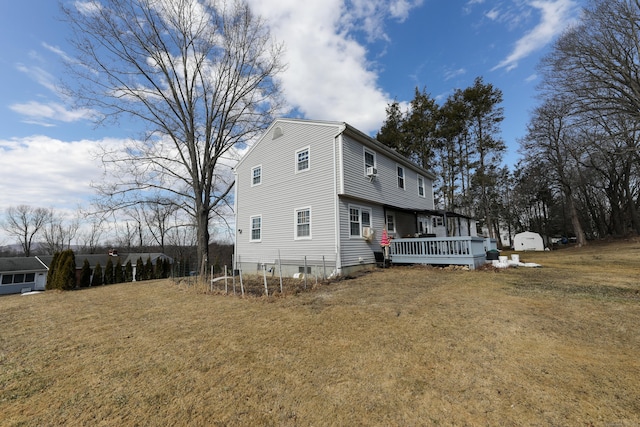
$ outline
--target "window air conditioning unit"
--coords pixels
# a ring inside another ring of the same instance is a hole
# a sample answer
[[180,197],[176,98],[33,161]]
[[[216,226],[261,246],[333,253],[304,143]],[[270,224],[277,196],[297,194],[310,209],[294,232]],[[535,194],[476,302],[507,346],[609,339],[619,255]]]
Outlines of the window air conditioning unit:
[[366,175],[369,177],[373,177],[377,176],[377,168],[373,167],[367,167],[366,170]]

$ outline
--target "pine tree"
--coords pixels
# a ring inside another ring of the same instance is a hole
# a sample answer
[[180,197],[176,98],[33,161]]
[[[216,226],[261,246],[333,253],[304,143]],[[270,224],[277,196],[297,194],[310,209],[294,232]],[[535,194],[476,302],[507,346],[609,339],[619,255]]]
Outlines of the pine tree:
[[57,265],[58,265],[60,256],[60,252],[55,252],[48,270],[45,289],[49,290],[53,289],[57,289],[55,287],[54,281],[54,277]]
[[144,280],[150,280],[154,278],[154,266],[149,256],[144,267]]
[[86,258],[83,263],[83,265],[80,276],[80,281],[79,285],[81,288],[85,288],[90,286],[91,282],[91,270],[89,262]]
[[104,276],[104,284],[106,285],[113,284],[114,282],[114,270],[113,263],[111,258],[110,256],[105,267]]
[[122,266],[120,258],[118,258],[114,269],[114,283],[121,283],[124,281],[124,277],[123,266]]
[[76,278],[75,258],[72,251],[70,255],[68,252],[65,257],[63,266],[60,270],[59,279],[59,288],[63,290],[71,290],[75,289],[77,283]]
[[124,273],[124,281],[127,282],[132,282],[133,280],[133,267],[130,260],[127,262],[125,266]]
[[103,280],[102,269],[100,263],[97,263],[94,269],[91,285],[92,287],[96,286],[100,286],[103,285]]
[[143,280],[144,274],[144,264],[141,258],[138,258],[137,262],[136,263],[136,268],[135,277],[136,281],[140,281]]

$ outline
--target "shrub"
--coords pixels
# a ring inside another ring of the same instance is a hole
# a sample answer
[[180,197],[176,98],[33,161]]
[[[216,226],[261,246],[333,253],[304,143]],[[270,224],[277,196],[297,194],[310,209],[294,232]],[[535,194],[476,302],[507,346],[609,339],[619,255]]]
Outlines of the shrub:
[[100,264],[101,263],[97,263],[94,269],[93,276],[91,282],[91,286],[99,286],[103,285],[103,281],[102,268]]
[[114,282],[114,268],[113,263],[111,257],[109,257],[104,270],[104,278],[103,283],[106,285],[113,284]]
[[81,288],[85,288],[90,286],[91,282],[91,270],[89,262],[86,258],[83,263],[83,265],[80,276],[80,281],[79,285]]

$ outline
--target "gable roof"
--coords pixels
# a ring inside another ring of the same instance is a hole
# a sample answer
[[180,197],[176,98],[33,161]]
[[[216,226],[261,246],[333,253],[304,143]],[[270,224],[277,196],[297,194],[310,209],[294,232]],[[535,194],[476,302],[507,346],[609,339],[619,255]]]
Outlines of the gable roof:
[[9,257],[5,258],[0,258],[0,273],[16,272],[29,271],[46,271],[47,267],[36,257]]
[[416,164],[393,149],[387,146],[345,122],[329,121],[323,121],[303,119],[287,118],[278,118],[265,130],[263,134],[252,146],[238,162],[234,169],[237,169],[240,164],[250,155],[256,145],[261,142],[271,129],[275,127],[280,123],[290,123],[311,125],[324,126],[333,126],[338,128],[337,136],[344,133],[375,150],[383,153],[396,161],[417,171],[422,175],[432,180],[436,180],[436,175],[432,172]]

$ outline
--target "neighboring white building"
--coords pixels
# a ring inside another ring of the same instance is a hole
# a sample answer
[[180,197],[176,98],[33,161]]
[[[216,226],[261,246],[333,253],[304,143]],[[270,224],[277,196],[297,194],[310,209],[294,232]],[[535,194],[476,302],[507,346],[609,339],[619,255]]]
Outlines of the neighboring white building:
[[383,229],[387,228],[391,237],[446,234],[443,224],[444,213],[434,211],[433,173],[414,164],[393,150],[345,123],[286,119],[279,119],[273,123],[236,166],[235,204],[236,220],[235,247],[235,268],[253,274],[265,268],[272,271],[280,263],[286,275],[303,272],[306,258],[307,272],[322,274],[346,274],[351,270],[375,264],[374,252],[381,252],[380,240]]
[[533,232],[526,231],[526,232],[519,233],[514,236],[514,240],[513,249],[516,251],[544,251],[545,248],[542,237],[540,234]]

